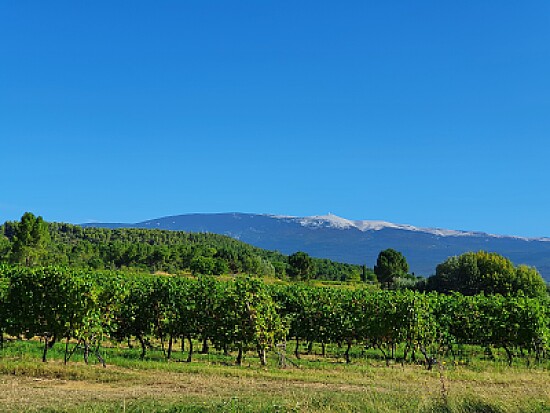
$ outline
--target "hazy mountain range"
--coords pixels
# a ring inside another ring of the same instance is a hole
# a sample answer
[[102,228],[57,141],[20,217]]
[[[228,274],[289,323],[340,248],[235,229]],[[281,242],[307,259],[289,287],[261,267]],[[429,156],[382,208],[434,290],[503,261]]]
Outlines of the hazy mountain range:
[[219,213],[217,214],[189,214],[165,217],[137,223],[89,223],[84,226],[116,228],[126,227],[207,232],[227,235],[261,248],[275,250],[288,254],[298,251],[304,251],[315,257],[328,258],[337,261],[373,266],[380,251],[387,248],[393,248],[403,253],[409,262],[411,271],[418,275],[428,276],[434,273],[436,265],[448,257],[468,251],[484,250],[499,253],[509,258],[516,264],[527,264],[536,267],[547,281],[550,281],[550,238],[529,238],[488,234],[487,233],[431,228],[423,228],[381,221],[353,221],[330,214],[321,216],[300,217],[239,213]]

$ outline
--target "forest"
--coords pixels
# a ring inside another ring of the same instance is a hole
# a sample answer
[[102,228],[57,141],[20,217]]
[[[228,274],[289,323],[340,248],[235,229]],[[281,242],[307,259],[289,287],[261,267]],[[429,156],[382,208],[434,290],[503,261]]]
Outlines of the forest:
[[30,266],[53,265],[67,266],[79,268],[165,272],[173,274],[198,274],[209,275],[232,274],[252,274],[258,276],[270,276],[282,279],[316,279],[342,281],[367,281],[375,279],[373,271],[363,266],[336,262],[326,259],[314,258],[302,252],[287,256],[278,252],[260,249],[227,236],[208,233],[190,233],[179,231],[139,229],[111,229],[84,227],[63,223],[49,223],[31,213],[25,213],[19,221],[5,222],[0,228],[0,262]]

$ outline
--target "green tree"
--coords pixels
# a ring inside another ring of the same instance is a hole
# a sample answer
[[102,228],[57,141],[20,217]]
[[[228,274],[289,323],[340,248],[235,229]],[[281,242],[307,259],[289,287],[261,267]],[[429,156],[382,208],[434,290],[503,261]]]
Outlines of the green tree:
[[50,240],[47,223],[43,220],[41,216],[35,217],[31,212],[26,212],[22,217],[15,229],[14,240],[12,248],[12,262],[19,263],[29,266],[40,264],[47,252],[46,247]]
[[3,235],[1,227],[0,228],[0,262],[7,262],[7,260],[8,254],[11,248],[11,244],[9,240],[6,236]]
[[521,291],[528,297],[543,297],[548,286],[545,284],[544,280],[536,268],[525,265],[519,265],[516,269],[516,275],[512,287],[514,291]]
[[286,263],[276,261],[272,263],[275,272],[275,276],[280,279],[284,279],[286,277],[287,265]]
[[378,256],[376,265],[374,267],[374,272],[376,275],[378,280],[383,286],[387,286],[393,282],[395,278],[404,277],[408,274],[409,266],[405,258],[402,253],[390,248],[380,252]]
[[312,259],[307,253],[299,251],[293,254],[288,257],[289,271],[290,275],[294,278],[304,280],[310,279],[314,271],[314,264]]
[[214,258],[205,256],[197,256],[191,261],[190,268],[193,274],[212,275],[215,273],[216,265],[216,261]]
[[480,293],[491,294],[514,295],[521,292],[527,296],[545,296],[545,285],[544,281],[536,269],[522,265],[515,268],[510,260],[498,254],[480,251],[466,253],[459,256],[451,257],[437,266],[435,275],[428,279],[428,288],[439,292],[446,293],[453,291],[459,292],[465,295],[474,295]]

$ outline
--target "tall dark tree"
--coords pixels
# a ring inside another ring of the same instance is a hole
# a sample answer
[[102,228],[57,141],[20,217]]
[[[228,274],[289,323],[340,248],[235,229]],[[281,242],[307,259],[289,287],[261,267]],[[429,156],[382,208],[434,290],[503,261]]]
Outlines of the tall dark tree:
[[390,248],[380,252],[378,256],[376,265],[374,267],[374,272],[376,275],[378,280],[383,286],[391,284],[394,280],[396,278],[407,276],[409,270],[409,266],[405,258],[402,253]]
[[46,253],[46,247],[50,239],[47,223],[43,220],[41,216],[35,217],[31,212],[26,212],[22,217],[20,222],[15,229],[14,240],[12,248],[12,261],[29,266],[40,264],[42,259]]
[[309,279],[312,277],[314,270],[314,264],[312,259],[307,253],[299,251],[289,256],[288,260],[289,266],[289,271],[291,276],[298,279],[305,280]]

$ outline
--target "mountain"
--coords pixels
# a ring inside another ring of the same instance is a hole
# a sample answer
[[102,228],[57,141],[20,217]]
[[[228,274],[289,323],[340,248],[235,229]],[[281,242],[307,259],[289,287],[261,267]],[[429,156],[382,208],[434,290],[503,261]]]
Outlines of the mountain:
[[127,227],[207,232],[227,235],[258,247],[271,250],[277,250],[285,254],[304,251],[315,257],[328,258],[335,261],[374,266],[379,252],[387,248],[392,248],[402,252],[406,257],[413,272],[418,275],[428,276],[434,273],[436,265],[450,256],[461,254],[468,251],[484,250],[501,254],[509,258],[516,264],[525,264],[536,267],[546,280],[550,282],[550,238],[530,238],[496,235],[479,232],[462,231],[433,228],[420,228],[409,225],[398,224],[382,221],[364,221],[350,220],[330,214],[321,216],[301,217],[237,213],[220,213],[216,214],[189,214],[165,217],[133,224],[115,223],[102,223],[84,224],[84,226],[115,228]]

